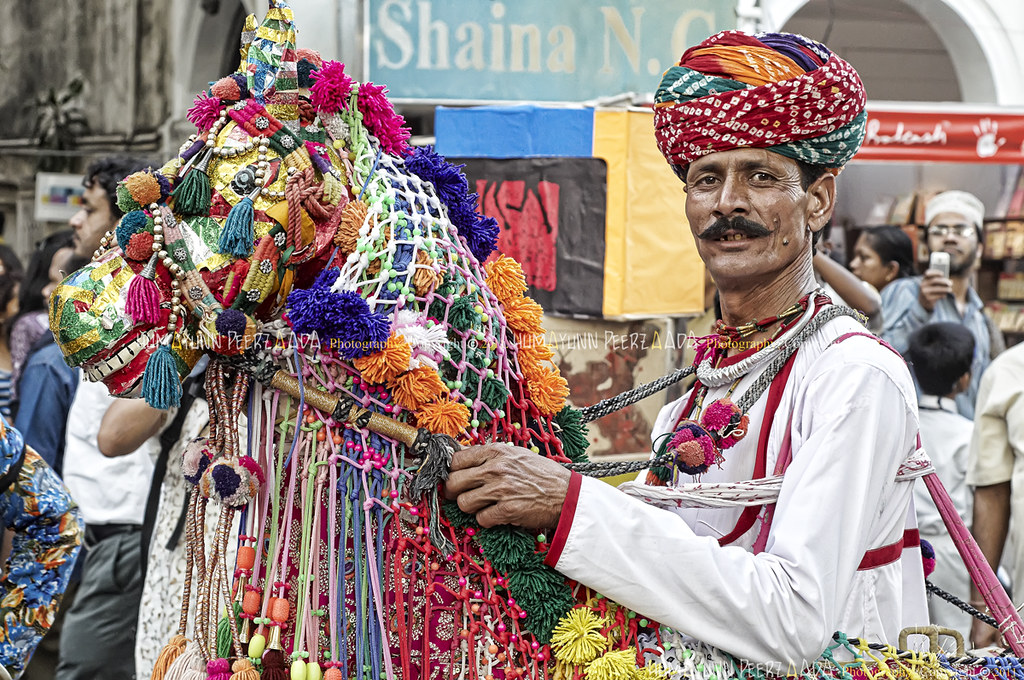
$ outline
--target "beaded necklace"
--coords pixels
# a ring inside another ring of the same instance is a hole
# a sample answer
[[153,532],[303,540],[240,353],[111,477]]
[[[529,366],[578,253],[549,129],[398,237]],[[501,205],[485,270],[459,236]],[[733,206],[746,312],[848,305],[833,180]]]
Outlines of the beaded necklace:
[[[678,482],[678,474],[701,475],[713,465],[720,465],[724,459],[723,451],[736,444],[746,436],[749,426],[749,410],[783,367],[785,362],[773,361],[752,386],[734,403],[732,396],[739,383],[754,365],[792,353],[791,340],[808,327],[820,304],[826,301],[812,292],[779,314],[736,327],[716,323],[716,331],[721,328],[727,337],[746,337],[781,322],[780,327],[764,348],[722,370],[711,366],[724,355],[718,351],[721,345],[714,346],[708,356],[698,356],[698,378],[691,407],[683,412],[691,415],[680,420],[671,435],[667,435],[666,451],[673,454],[673,469],[655,468],[648,476],[648,483],[666,484],[670,474],[674,484]],[[705,407],[703,403],[710,387],[726,384],[726,377],[731,384],[725,395]],[[708,383],[702,379],[702,372]]]

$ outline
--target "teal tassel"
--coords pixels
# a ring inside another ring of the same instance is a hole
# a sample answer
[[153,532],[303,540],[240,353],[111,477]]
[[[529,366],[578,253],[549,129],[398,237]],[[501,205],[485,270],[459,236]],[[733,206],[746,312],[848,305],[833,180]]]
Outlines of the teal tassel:
[[151,407],[165,411],[172,406],[176,407],[180,404],[181,394],[180,376],[177,369],[177,365],[169,345],[163,344],[156,351],[147,362],[142,382],[142,396]]
[[205,216],[209,214],[211,203],[211,186],[210,179],[207,173],[207,168],[212,150],[208,149],[192,168],[186,170],[184,176],[175,188],[172,194],[175,200],[174,211],[183,216]]
[[247,196],[231,208],[219,238],[218,251],[223,254],[231,255],[235,257],[247,257],[251,255],[254,243],[254,207],[253,200]]

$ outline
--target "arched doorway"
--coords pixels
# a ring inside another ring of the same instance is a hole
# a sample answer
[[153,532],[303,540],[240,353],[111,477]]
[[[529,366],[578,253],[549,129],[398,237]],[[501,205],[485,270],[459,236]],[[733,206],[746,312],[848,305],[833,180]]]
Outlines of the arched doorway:
[[1010,39],[1013,17],[1000,17],[987,0],[761,0],[762,29],[796,32],[821,40],[856,66],[867,86],[869,98],[875,100],[924,101],[955,101],[996,104],[1019,104],[1023,100],[1017,86],[1023,73],[1019,50]]

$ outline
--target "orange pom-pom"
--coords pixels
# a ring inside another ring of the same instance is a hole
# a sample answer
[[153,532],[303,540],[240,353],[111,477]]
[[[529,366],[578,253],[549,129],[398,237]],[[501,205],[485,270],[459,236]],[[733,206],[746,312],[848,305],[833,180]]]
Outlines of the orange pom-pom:
[[526,380],[527,394],[542,415],[553,415],[559,412],[563,407],[569,391],[567,382],[554,367],[542,366]]
[[277,623],[283,623],[287,621],[289,616],[290,608],[287,598],[270,598],[269,608],[270,618]]
[[436,372],[432,368],[421,366],[404,373],[395,378],[391,384],[393,400],[407,410],[415,411],[430,400],[446,395],[449,391]]
[[242,609],[245,614],[252,616],[256,615],[259,612],[261,600],[260,593],[256,591],[248,590],[243,595]]
[[509,328],[518,333],[531,334],[539,334],[543,332],[541,324],[543,313],[542,307],[530,298],[521,296],[504,302],[504,314],[506,322]]
[[255,564],[256,553],[254,548],[250,546],[240,546],[237,551],[236,566],[241,569],[252,570]]
[[457,438],[468,426],[470,413],[465,404],[447,399],[442,399],[423,405],[416,414],[418,425],[435,434],[444,434]]
[[427,253],[423,250],[419,250],[417,254],[415,273],[413,275],[413,283],[418,296],[425,296],[437,286],[439,275],[432,267],[433,261]]
[[521,266],[515,259],[502,255],[493,261],[485,265],[487,274],[486,279],[487,284],[498,300],[504,304],[521,296],[527,289],[527,283]]
[[333,239],[334,243],[345,256],[353,252],[356,248],[360,229],[366,220],[368,210],[366,204],[359,200],[348,202],[342,210],[342,216],[336,233]]
[[393,379],[408,369],[412,354],[411,348],[407,341],[401,336],[392,334],[388,339],[381,350],[372,354],[353,360],[353,366],[361,372],[363,379],[371,383],[384,383]]
[[241,658],[234,661],[231,667],[232,673],[230,680],[260,680],[261,676],[249,660],[245,658]]
[[159,201],[161,197],[160,185],[154,176],[148,172],[137,172],[125,178],[124,184],[131,196],[141,207]]
[[516,355],[518,360],[520,369],[524,376],[530,377],[546,366],[554,358],[554,351],[544,340],[543,335],[536,335],[516,334],[517,351]]
[[336,667],[332,667],[327,670],[324,675],[322,680],[342,680],[343,676],[342,672]]

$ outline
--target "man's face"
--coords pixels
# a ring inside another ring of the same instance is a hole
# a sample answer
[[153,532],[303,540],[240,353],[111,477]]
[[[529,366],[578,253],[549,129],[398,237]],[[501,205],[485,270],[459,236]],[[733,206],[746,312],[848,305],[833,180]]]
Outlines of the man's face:
[[103,188],[95,183],[91,183],[85,190],[83,197],[83,206],[69,221],[69,225],[74,231],[73,237],[76,255],[90,258],[99,246],[101,239],[106,232],[114,227],[116,220],[111,211],[107,195]]
[[927,243],[930,252],[944,251],[950,254],[950,274],[955,276],[966,274],[981,255],[982,248],[979,243],[977,230],[967,217],[957,212],[944,212],[934,217],[927,228]]
[[803,253],[810,251],[811,231],[821,230],[830,215],[834,196],[834,179],[830,174],[814,183],[808,191],[802,189],[799,165],[791,159],[762,149],[738,149],[710,154],[691,163],[687,173],[686,215],[700,255],[720,288],[735,280],[745,282],[770,281],[794,265]]

